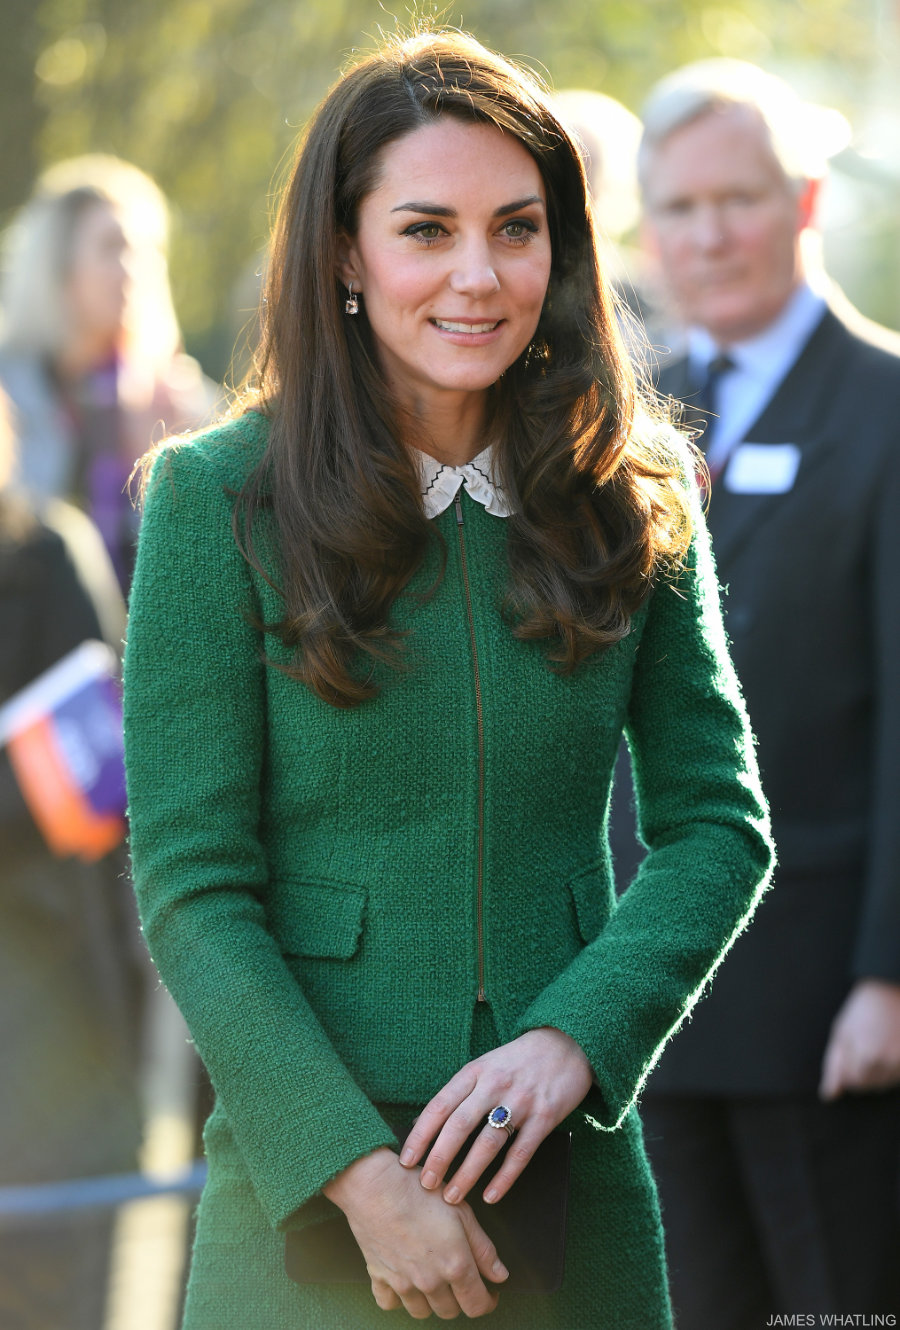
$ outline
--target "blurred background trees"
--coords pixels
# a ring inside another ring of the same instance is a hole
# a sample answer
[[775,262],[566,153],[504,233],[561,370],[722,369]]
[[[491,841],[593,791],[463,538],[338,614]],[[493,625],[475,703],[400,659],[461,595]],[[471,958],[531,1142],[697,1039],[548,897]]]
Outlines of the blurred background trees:
[[[172,267],[176,302],[189,349],[216,378],[225,374],[242,325],[252,319],[274,187],[306,118],[344,63],[379,34],[410,21],[406,9],[397,18],[376,0],[162,0],[128,5],[119,0],[5,0],[0,65],[4,171],[0,175],[0,226],[28,195],[36,171],[59,158],[88,151],[114,152],[153,174],[172,202],[174,217]],[[895,326],[900,324],[900,238],[896,217],[900,195],[896,95],[898,0],[551,0],[472,0],[463,10],[447,7],[441,14],[508,54],[524,56],[558,87],[581,86],[603,90],[638,111],[646,89],[660,75],[685,60],[719,54],[751,59],[790,79],[804,95],[840,108],[857,131],[853,151],[844,154],[836,217],[837,274],[867,313]],[[842,255],[841,232],[855,241]]]

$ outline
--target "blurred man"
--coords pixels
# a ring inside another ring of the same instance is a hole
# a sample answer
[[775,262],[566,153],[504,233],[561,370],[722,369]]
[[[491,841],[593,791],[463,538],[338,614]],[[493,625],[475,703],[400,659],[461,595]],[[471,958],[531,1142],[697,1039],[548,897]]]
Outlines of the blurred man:
[[634,359],[646,365],[655,358],[657,346],[671,346],[676,336],[661,310],[644,251],[636,244],[642,212],[636,165],[643,131],[640,119],[624,105],[605,93],[570,87],[555,94],[556,105],[581,147],[599,231],[601,263],[619,299],[620,326]]
[[[659,386],[709,423],[701,440],[711,475],[709,517],[736,663],[754,724],[780,859],[775,887],[649,1082],[643,1117],[662,1195],[678,1330],[757,1330],[779,1315],[898,1313],[898,1159],[900,1152],[900,732],[900,340],[861,319],[827,284],[814,256],[813,214],[825,166],[809,135],[808,111],[780,82],[741,62],[717,61],[689,67],[661,82],[648,99],[640,161],[647,233],[688,334],[688,355],[664,368]],[[612,831],[622,882],[639,860],[621,787]]]

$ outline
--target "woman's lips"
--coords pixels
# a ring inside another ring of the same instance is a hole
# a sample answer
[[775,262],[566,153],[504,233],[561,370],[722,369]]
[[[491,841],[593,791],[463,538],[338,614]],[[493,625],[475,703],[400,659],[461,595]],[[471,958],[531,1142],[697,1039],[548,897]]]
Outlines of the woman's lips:
[[490,320],[470,320],[431,318],[430,323],[441,336],[444,342],[461,347],[481,347],[489,345],[499,338],[506,323],[506,319]]
[[484,321],[448,320],[435,318],[430,321],[442,331],[455,333],[472,334],[488,333],[494,331],[502,320]]

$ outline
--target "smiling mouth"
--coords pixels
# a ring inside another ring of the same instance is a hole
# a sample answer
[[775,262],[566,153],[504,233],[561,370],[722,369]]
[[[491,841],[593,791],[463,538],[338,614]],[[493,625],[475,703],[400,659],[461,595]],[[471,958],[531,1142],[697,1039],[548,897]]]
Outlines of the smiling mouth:
[[447,332],[477,334],[490,332],[496,329],[503,320],[498,320],[489,322],[471,323],[443,320],[435,318],[430,321],[439,329]]

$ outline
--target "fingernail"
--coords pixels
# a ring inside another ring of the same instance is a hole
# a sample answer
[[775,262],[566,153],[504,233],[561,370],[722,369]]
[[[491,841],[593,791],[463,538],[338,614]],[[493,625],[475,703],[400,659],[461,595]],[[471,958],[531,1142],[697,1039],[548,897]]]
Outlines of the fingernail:
[[486,1203],[493,1203],[497,1198],[497,1193],[495,1189],[489,1188],[484,1195],[484,1199]]
[[450,1186],[444,1193],[444,1199],[448,1202],[452,1204],[458,1201],[460,1197],[459,1189],[455,1186]]
[[412,1149],[407,1147],[403,1149],[400,1158],[401,1164],[408,1165],[414,1161],[415,1153]]
[[492,1268],[492,1272],[498,1279],[508,1277],[509,1271],[498,1258],[495,1262]]
[[421,1183],[424,1188],[434,1188],[438,1181],[437,1176],[433,1171],[430,1170],[422,1174]]

